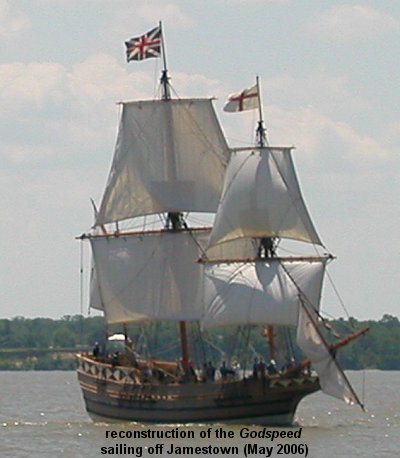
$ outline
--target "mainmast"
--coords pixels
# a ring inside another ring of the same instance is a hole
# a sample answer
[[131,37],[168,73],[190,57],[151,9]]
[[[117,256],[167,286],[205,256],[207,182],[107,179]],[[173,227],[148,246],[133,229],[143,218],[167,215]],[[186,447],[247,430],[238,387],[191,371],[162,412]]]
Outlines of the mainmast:
[[[161,33],[161,47],[163,59],[163,68],[160,79],[161,87],[162,92],[161,97],[162,100],[167,101],[171,100],[171,90],[169,80],[166,54],[166,50],[163,33],[162,32],[162,22],[160,21],[159,25]],[[166,225],[166,229],[178,230],[186,226],[183,220],[182,213],[178,212],[168,212],[167,216]],[[173,153],[168,162],[169,166],[168,173],[169,177],[172,181],[176,180],[176,166]]]
[[161,33],[161,45],[163,60],[163,68],[160,80],[162,89],[162,100],[170,100],[171,96],[170,92],[170,88],[168,72],[166,54],[165,44],[162,29],[162,23],[160,20],[159,26]]
[[[160,80],[162,93],[161,95],[161,99],[168,103],[171,99],[171,90],[169,80],[165,45],[164,38],[162,31],[162,24],[160,20],[159,24],[161,32],[161,45],[163,60],[163,68]],[[185,321],[180,321],[179,325],[182,359],[183,372],[188,373],[189,369],[189,354],[188,345],[187,326]],[[177,231],[187,226],[183,218],[182,212],[168,212],[167,215],[165,229],[172,231]],[[176,166],[174,154],[170,152],[166,152],[171,154],[170,160],[168,162],[168,173],[169,177],[172,181],[176,181]]]

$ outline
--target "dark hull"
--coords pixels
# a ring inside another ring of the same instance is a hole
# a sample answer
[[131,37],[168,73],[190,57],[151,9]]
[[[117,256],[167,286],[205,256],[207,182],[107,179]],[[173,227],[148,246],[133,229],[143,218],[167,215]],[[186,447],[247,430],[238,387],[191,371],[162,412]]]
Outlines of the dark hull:
[[79,362],[78,377],[82,389],[87,411],[91,415],[117,420],[150,423],[201,423],[205,422],[226,423],[245,423],[269,425],[292,425],[298,403],[307,395],[319,390],[318,378],[303,374],[290,378],[267,378],[262,380],[248,379],[237,381],[206,383],[184,383],[148,384],[135,382],[130,376],[131,368],[121,367],[113,368],[108,365],[97,364],[88,358],[78,357]]

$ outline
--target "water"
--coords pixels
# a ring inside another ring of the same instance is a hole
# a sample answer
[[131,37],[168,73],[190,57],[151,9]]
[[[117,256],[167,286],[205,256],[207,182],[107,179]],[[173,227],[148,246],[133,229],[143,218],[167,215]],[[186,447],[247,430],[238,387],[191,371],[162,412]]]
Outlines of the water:
[[[128,455],[117,454],[107,455],[101,453],[101,447],[115,447],[119,442],[142,447],[143,457],[160,456],[172,457],[227,456],[205,453],[191,454],[165,453],[171,442],[180,446],[238,446],[239,454],[230,456],[245,457],[243,447],[247,442],[256,443],[261,447],[273,446],[271,457],[305,456],[302,448],[283,449],[279,456],[277,444],[307,444],[308,456],[313,458],[362,457],[400,457],[400,372],[367,371],[365,375],[365,385],[362,372],[350,372],[349,376],[360,395],[365,391],[366,414],[357,407],[350,407],[332,398],[318,393],[303,400],[298,410],[297,421],[302,428],[301,439],[280,439],[273,442],[266,439],[242,439],[238,436],[242,426],[222,425],[184,425],[180,429],[194,432],[196,439],[176,440],[142,439],[133,441],[106,438],[106,431],[129,431],[148,428],[144,425],[93,423],[86,413],[77,380],[74,372],[0,372],[0,458],[93,457],[110,456],[140,456],[136,453]],[[199,439],[200,433],[205,434],[211,426],[213,437],[218,427],[235,437],[226,439]],[[163,453],[159,454],[153,448],[158,443],[163,443]],[[254,457],[267,456],[265,449],[258,449],[259,454],[248,455]],[[282,428],[277,431],[298,431],[298,428]],[[167,430],[173,427],[158,426],[151,429]],[[249,427],[253,431],[260,431],[260,427]]]

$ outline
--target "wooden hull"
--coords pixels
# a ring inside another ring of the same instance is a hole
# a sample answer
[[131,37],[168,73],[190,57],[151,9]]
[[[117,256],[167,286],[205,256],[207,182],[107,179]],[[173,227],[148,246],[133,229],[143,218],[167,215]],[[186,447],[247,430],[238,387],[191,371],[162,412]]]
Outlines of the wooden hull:
[[303,397],[319,390],[318,378],[303,374],[293,378],[267,378],[262,380],[248,379],[237,381],[198,383],[162,383],[158,384],[138,383],[132,375],[132,369],[127,367],[114,367],[97,363],[89,358],[79,356],[78,378],[82,389],[87,411],[91,416],[117,420],[150,423],[246,423],[268,425],[292,425],[297,406]]

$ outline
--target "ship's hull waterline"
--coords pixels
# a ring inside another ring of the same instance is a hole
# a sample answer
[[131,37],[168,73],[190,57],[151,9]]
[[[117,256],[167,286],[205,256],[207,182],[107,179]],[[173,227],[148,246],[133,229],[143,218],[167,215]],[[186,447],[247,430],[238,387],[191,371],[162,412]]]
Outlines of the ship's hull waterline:
[[317,377],[303,374],[290,378],[271,378],[257,379],[249,378],[238,381],[195,383],[166,383],[154,384],[137,382],[131,376],[133,368],[99,364],[89,358],[78,356],[78,377],[88,413],[95,419],[100,418],[121,421],[131,421],[147,423],[224,423],[253,424],[283,426],[293,424],[296,409],[300,401],[307,395],[320,389]]

